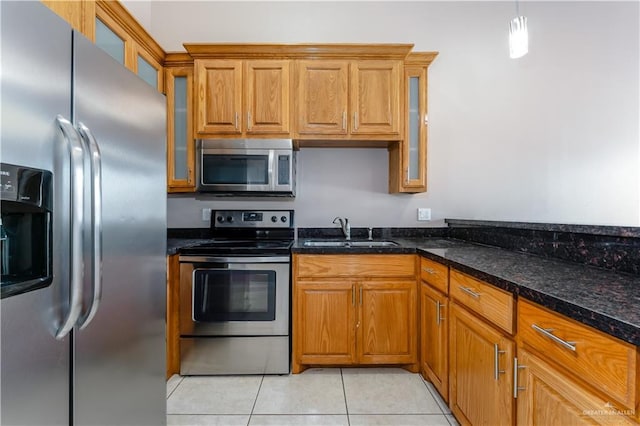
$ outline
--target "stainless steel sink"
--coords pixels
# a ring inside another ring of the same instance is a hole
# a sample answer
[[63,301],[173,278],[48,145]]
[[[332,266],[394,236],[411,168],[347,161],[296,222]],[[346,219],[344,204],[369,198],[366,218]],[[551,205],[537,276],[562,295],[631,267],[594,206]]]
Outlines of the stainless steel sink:
[[345,243],[345,241],[305,241],[302,245],[309,247],[344,247]]
[[309,241],[304,241],[303,245],[309,247],[342,247],[346,248],[351,247],[391,247],[398,246],[398,244],[392,241],[333,241],[311,240],[307,240]]

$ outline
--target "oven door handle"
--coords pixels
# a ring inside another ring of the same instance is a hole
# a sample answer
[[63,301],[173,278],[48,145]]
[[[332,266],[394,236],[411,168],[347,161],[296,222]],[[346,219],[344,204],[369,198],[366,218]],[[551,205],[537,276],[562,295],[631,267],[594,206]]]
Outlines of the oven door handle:
[[243,263],[241,264],[258,263],[286,263],[290,262],[290,256],[274,256],[252,257],[221,257],[195,256],[187,255],[185,256],[180,256],[178,260],[182,263],[227,263],[236,264]]

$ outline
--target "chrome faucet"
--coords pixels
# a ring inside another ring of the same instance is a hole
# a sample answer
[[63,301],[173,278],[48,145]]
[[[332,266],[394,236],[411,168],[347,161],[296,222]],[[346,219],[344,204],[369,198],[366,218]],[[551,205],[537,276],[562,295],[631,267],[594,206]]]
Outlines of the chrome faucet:
[[336,217],[333,221],[334,224],[336,224],[336,221],[339,221],[339,224],[346,239],[348,242],[351,238],[350,230],[351,232],[351,230],[348,218],[345,217],[344,219],[339,217]]

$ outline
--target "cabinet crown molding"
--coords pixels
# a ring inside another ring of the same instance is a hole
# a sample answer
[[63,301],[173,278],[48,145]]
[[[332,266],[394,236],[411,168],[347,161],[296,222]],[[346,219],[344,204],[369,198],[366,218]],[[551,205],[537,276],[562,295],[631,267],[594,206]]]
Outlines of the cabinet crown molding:
[[238,58],[249,59],[253,58],[266,59],[293,59],[298,58],[315,59],[391,59],[404,60],[414,46],[413,44],[348,44],[344,43],[334,44],[322,44],[312,43],[290,44],[258,43],[247,44],[227,43],[210,44],[206,43],[186,43],[182,45],[193,58],[222,58],[227,59]]
[[426,52],[410,52],[404,60],[404,65],[428,66],[437,56],[440,52],[431,51]]
[[184,52],[167,52],[164,59],[164,67],[178,67],[182,66],[184,67],[193,66],[194,62],[193,58],[188,53]]

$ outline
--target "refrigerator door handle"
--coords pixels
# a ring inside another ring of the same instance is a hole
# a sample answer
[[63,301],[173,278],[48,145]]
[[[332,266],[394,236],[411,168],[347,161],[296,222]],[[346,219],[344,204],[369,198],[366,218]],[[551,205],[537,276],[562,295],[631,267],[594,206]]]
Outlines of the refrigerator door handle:
[[80,122],[78,125],[78,132],[87,146],[90,158],[91,172],[91,201],[92,223],[91,235],[92,241],[92,273],[93,295],[91,305],[86,314],[79,321],[79,325],[81,330],[85,328],[93,319],[99,307],[102,295],[102,158],[98,143],[91,131],[87,126]]
[[83,261],[83,230],[84,188],[84,150],[80,137],[70,121],[58,114],[56,121],[62,132],[70,160],[70,177],[71,203],[70,207],[71,225],[70,248],[70,295],[69,308],[67,314],[55,336],[58,340],[64,338],[72,329],[81,313],[82,305]]

